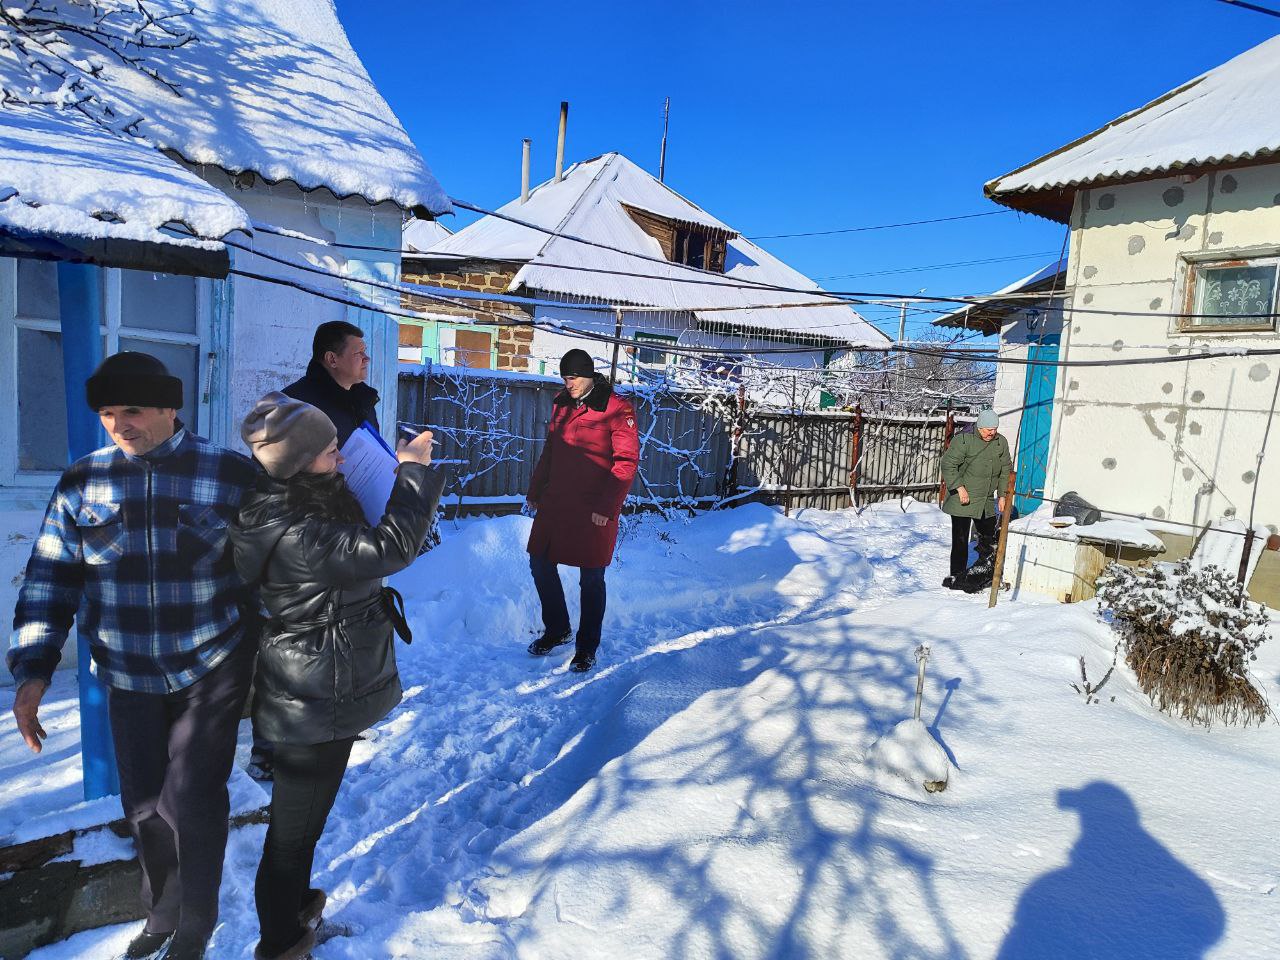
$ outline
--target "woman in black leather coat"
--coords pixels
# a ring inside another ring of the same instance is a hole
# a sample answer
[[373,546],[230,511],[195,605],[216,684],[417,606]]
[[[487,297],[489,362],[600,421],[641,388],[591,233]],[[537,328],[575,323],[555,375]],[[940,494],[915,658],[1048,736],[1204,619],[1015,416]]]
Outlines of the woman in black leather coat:
[[393,648],[395,632],[409,640],[399,595],[383,586],[382,578],[408,567],[417,556],[440,498],[445,478],[430,465],[430,432],[401,447],[396,481],[381,523],[371,528],[337,468],[342,461],[332,423],[315,407],[273,392],[262,399],[242,425],[242,436],[265,471],[230,530],[237,568],[244,581],[257,586],[268,616],[259,643],[254,712],[259,731],[275,745],[275,773],[270,822],[255,892],[261,930],[255,960],[297,960],[312,948],[325,900],[323,891],[308,889],[314,851],[339,788],[356,735],[385,717],[399,702],[402,692]]

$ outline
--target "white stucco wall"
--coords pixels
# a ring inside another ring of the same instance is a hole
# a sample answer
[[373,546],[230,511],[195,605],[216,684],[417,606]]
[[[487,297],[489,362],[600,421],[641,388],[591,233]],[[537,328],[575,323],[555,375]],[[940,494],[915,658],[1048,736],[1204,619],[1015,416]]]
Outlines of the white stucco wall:
[[[1231,514],[1248,516],[1260,449],[1280,371],[1280,358],[1223,357],[1210,360],[1142,367],[1067,368],[1059,371],[1049,490],[1055,495],[1071,488],[1103,507],[1193,523]],[[1062,358],[1071,360],[1183,355],[1200,347],[1280,348],[1277,333],[1183,333],[1169,314],[1182,310],[1187,259],[1274,255],[1280,246],[1280,165],[1265,165],[1185,179],[1178,177],[1080,192],[1073,215],[1068,277],[1075,290],[1063,338]],[[1256,518],[1259,523],[1280,524],[1280,449],[1275,449],[1263,469]],[[1134,316],[1105,316],[1087,310],[1132,311]]]
[[[398,327],[394,318],[323,299],[297,290],[235,275],[215,286],[212,348],[216,355],[212,373],[211,439],[243,451],[238,424],[255,401],[267,391],[279,389],[301,376],[308,364],[314,328],[329,320],[348,320],[364,330],[371,363],[369,382],[382,396],[379,413],[385,435],[393,435],[396,406]],[[306,194],[291,184],[256,184],[248,190],[236,190],[220,171],[202,171],[208,180],[232,194],[254,220],[329,241],[399,249],[402,212],[391,202],[372,207],[361,198],[336,199],[323,190]],[[349,275],[395,282],[399,275],[399,254],[345,250],[259,232],[246,243],[280,258],[304,258],[314,266]],[[341,295],[354,293],[366,299],[395,304],[395,294],[270,262],[241,250],[232,250],[233,267],[292,280]]]

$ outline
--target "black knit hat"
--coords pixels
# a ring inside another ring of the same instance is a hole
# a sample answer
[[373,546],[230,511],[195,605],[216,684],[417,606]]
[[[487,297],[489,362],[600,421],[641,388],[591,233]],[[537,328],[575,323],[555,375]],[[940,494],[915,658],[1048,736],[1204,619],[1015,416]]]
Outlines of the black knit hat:
[[593,377],[595,372],[592,359],[586,351],[577,348],[569,350],[562,358],[559,367],[561,377],[569,376],[578,377]]
[[131,406],[181,409],[183,405],[183,386],[181,380],[172,376],[162,362],[154,356],[140,352],[124,351],[105,358],[86,383],[86,399],[89,407],[95,411],[107,406]]

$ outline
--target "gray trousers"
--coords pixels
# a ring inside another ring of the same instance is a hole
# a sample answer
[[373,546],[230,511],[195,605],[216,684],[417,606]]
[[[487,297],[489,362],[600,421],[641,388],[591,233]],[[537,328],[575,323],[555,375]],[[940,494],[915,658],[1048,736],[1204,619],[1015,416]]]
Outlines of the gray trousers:
[[109,714],[120,780],[122,804],[143,873],[141,896],[148,915],[146,929],[157,934],[177,930],[189,938],[208,939],[217,923],[219,891],[228,832],[229,799],[227,785],[235,753],[237,729],[253,672],[255,643],[245,638],[217,668],[187,688],[166,694],[150,694],[110,689]]

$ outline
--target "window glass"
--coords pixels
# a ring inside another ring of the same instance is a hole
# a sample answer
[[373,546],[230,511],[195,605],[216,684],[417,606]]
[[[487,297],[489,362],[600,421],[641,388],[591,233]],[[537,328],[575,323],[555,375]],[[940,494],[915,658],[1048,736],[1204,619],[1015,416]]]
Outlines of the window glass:
[[1195,271],[1196,294],[1194,312],[1197,316],[1190,319],[1192,326],[1246,325],[1258,326],[1260,316],[1270,322],[1268,315],[1274,312],[1277,264],[1273,263],[1260,264],[1238,264],[1220,266],[1206,265],[1198,266]]
[[57,283],[57,265],[53,262],[18,258],[16,262],[17,266],[17,316],[29,319],[59,320],[59,303]]
[[196,279],[191,277],[131,270],[121,270],[121,325],[125,327],[160,330],[178,333],[195,334],[197,330],[196,303]]
[[[668,362],[668,355],[665,350],[648,347],[636,347],[636,360],[638,364],[645,366],[666,366]],[[641,333],[637,333],[635,338],[639,341],[654,341],[658,343],[675,343],[676,339]]]
[[135,351],[147,353],[159,359],[172,375],[182,380],[184,405],[179,416],[187,428],[198,434],[203,428],[197,421],[197,413],[202,387],[199,377],[199,349],[191,345],[167,343],[122,337],[119,342],[121,351]]
[[18,468],[25,471],[62,471],[68,464],[67,427],[60,333],[19,328],[17,332],[18,392]]

